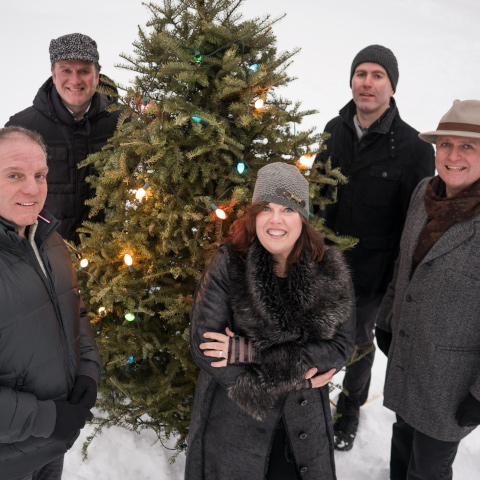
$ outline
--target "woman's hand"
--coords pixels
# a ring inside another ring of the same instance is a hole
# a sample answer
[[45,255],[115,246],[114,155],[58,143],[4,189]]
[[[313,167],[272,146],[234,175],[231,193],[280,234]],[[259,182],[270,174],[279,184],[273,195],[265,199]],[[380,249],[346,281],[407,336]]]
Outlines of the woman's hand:
[[318,388],[322,387],[327,384],[331,381],[336,370],[333,368],[323,374],[315,376],[318,370],[317,368],[313,367],[307,371],[305,375],[305,379],[310,379],[312,388]]
[[229,337],[233,337],[235,335],[227,326],[225,330],[226,335],[220,333],[214,332],[207,332],[203,335],[205,338],[215,340],[214,342],[209,342],[200,344],[200,349],[205,350],[204,355],[217,358],[221,358],[222,360],[210,363],[212,367],[227,367],[227,358],[229,346]]

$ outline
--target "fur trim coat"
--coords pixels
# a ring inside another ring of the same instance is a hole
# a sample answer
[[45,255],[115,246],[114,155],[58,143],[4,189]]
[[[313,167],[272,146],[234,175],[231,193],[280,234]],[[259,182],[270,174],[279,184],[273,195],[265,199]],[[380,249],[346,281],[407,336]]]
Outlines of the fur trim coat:
[[[248,250],[245,260],[240,259],[227,243],[221,246],[203,275],[196,290],[191,316],[190,344],[193,357],[201,369],[197,385],[190,429],[185,479],[261,479],[266,475],[271,444],[278,422],[282,417],[292,450],[295,465],[305,479],[334,479],[333,438],[327,386],[319,389],[297,389],[309,368],[316,366],[321,374],[332,368],[341,369],[353,351],[355,323],[353,291],[348,270],[341,254],[332,248],[327,248],[323,260],[316,265],[306,254],[291,269],[284,285],[274,273],[272,257],[257,240]],[[223,368],[210,367],[211,358],[204,355],[199,346],[206,331],[224,332],[227,326],[234,332],[253,341],[255,356],[250,364],[231,364]]]

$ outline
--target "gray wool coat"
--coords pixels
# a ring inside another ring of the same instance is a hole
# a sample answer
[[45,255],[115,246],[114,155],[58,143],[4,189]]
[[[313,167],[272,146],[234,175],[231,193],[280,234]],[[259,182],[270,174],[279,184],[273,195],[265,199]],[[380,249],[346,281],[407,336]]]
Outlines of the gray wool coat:
[[[270,451],[277,424],[281,417],[290,441],[293,459],[303,480],[335,480],[333,442],[328,387],[295,389],[307,369],[315,365],[321,374],[333,367],[339,370],[348,359],[353,349],[355,319],[352,282],[342,255],[330,248],[320,263],[307,262],[295,267],[298,274],[290,273],[288,292],[281,294],[271,266],[255,259],[251,246],[243,263],[228,244],[222,244],[197,285],[191,316],[190,345],[193,357],[201,369],[197,384],[189,434],[185,480],[262,480],[267,472]],[[205,356],[199,346],[204,340],[203,333],[207,331],[224,332],[227,326],[234,332],[253,341],[256,353],[252,364],[233,364],[220,368],[211,367],[212,358]],[[274,343],[268,346],[262,345],[269,339]],[[295,341],[286,341],[286,337],[295,337]]]
[[415,270],[413,277],[409,280],[413,253],[420,233],[427,222],[427,215],[423,200],[428,178],[420,182],[412,196],[393,279],[381,304],[377,318],[377,325],[382,329],[393,333],[389,354],[384,394],[384,405],[395,412],[417,430],[436,439],[444,441],[459,441],[476,427],[460,427],[455,420],[456,411],[469,392],[480,401],[480,216],[454,225],[442,235]]

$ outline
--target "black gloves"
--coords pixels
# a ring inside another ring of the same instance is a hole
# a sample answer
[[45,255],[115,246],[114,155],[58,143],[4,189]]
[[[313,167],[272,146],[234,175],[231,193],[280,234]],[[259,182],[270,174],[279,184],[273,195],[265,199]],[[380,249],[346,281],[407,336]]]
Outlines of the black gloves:
[[76,379],[70,397],[68,401],[55,401],[56,411],[57,415],[54,429],[51,438],[69,443],[85,425],[85,422],[92,420],[93,416],[90,410],[95,405],[97,393],[97,383],[91,378],[84,375],[79,375]]
[[69,403],[77,405],[84,407],[89,410],[94,407],[96,401],[97,393],[97,385],[95,381],[90,377],[85,375],[80,375],[76,377],[74,386],[70,397],[68,401]]
[[382,329],[377,326],[375,329],[375,335],[379,349],[388,357],[388,354],[389,350],[392,340],[392,333],[386,331]]
[[475,398],[470,392],[465,400],[461,403],[457,411],[456,415],[456,419],[459,425],[463,427],[468,427],[480,425],[480,401]]
[[79,405],[74,405],[68,402],[59,401],[55,401],[56,411],[56,422],[51,438],[58,440],[67,442],[73,439],[84,426],[87,420],[92,420],[93,416],[89,409]]

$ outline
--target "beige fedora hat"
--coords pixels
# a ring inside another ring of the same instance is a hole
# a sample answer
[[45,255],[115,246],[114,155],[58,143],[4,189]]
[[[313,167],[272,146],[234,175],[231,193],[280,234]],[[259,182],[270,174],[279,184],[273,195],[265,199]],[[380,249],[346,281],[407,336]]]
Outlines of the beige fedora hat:
[[436,143],[437,135],[447,135],[460,136],[474,138],[480,138],[480,101],[476,100],[464,100],[466,101],[455,100],[451,108],[441,119],[436,131],[432,131],[418,134],[421,139],[429,143]]

